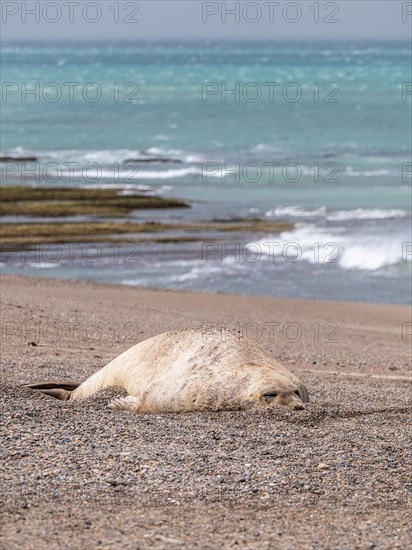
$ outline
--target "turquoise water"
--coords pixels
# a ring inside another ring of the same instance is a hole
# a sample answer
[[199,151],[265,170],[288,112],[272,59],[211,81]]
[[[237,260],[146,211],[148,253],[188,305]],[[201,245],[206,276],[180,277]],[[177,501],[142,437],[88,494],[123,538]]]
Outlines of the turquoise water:
[[[2,56],[2,153],[15,156],[35,155],[39,160],[35,167],[23,164],[12,173],[3,168],[2,182],[65,185],[121,185],[167,196],[185,197],[195,202],[191,212],[161,212],[161,218],[207,220],[241,215],[296,222],[297,228],[290,234],[249,237],[260,245],[261,259],[253,263],[241,256],[224,263],[216,256],[203,263],[199,246],[177,247],[153,246],[140,252],[140,267],[113,266],[109,255],[103,269],[81,263],[41,262],[37,265],[8,258],[3,269],[41,274],[108,280],[130,284],[279,295],[407,303],[410,299],[410,257],[404,253],[411,238],[411,177],[404,172],[411,161],[411,97],[402,95],[402,83],[412,81],[409,43],[336,43],[116,44],[5,44]],[[317,242],[322,249],[332,242],[339,246],[333,263],[325,253],[316,259],[311,249]],[[298,244],[302,256],[293,262],[286,261],[282,250],[290,241]],[[279,243],[277,253],[272,258],[263,245],[268,239]],[[122,163],[131,158],[145,160],[133,168]],[[146,213],[147,218],[159,218],[159,213]],[[24,86],[36,93],[24,95]]]

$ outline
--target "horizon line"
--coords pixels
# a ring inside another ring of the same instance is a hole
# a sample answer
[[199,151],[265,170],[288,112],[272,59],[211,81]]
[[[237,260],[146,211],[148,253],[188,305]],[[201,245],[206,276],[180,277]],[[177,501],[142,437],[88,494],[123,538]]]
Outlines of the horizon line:
[[172,37],[168,38],[142,38],[138,39],[134,38],[123,38],[108,40],[104,37],[88,38],[87,39],[79,38],[74,39],[69,37],[65,38],[0,38],[0,43],[12,42],[49,43],[70,42],[79,43],[96,42],[109,44],[114,43],[145,43],[149,42],[198,43],[211,43],[215,42],[238,43],[243,43],[248,42],[255,43],[272,42],[276,43],[283,42],[295,43],[306,42],[357,42],[361,41],[368,42],[407,42],[411,44],[411,53],[412,51],[412,42],[411,38],[388,37],[381,38],[369,37],[355,37],[338,37],[322,38],[311,37],[289,38],[275,38],[271,37],[254,39],[254,38],[233,39],[225,37],[203,38],[176,38]]

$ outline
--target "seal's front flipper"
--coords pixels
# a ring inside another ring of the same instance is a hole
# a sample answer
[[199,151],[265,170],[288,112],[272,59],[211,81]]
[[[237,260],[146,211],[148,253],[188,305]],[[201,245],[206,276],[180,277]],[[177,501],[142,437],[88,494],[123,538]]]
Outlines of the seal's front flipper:
[[117,398],[112,400],[108,405],[110,409],[115,410],[134,412],[139,412],[139,407],[141,402],[141,398],[130,396],[125,396],[127,397]]
[[57,383],[44,383],[42,384],[29,384],[22,386],[24,387],[39,391],[45,394],[53,397],[60,400],[69,400],[72,392],[81,384],[75,383],[65,383],[61,384]]

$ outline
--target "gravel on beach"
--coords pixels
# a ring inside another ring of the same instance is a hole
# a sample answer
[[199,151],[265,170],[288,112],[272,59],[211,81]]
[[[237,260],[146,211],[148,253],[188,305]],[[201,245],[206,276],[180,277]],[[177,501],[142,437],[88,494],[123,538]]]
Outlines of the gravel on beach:
[[[410,370],[411,364],[410,309],[398,306],[274,299],[177,292],[20,277],[2,277],[2,512],[1,549],[58,549],[231,548],[248,549],[297,548],[302,549],[409,548],[411,541]],[[81,402],[62,402],[21,387],[26,382],[83,380],[130,346],[157,333],[204,323],[226,323],[227,327],[264,327],[259,343],[307,383],[312,401],[305,411],[284,410],[144,415],[110,411],[106,403],[125,391],[113,387]],[[294,342],[293,325],[302,331]],[[267,326],[277,324],[269,337]]]

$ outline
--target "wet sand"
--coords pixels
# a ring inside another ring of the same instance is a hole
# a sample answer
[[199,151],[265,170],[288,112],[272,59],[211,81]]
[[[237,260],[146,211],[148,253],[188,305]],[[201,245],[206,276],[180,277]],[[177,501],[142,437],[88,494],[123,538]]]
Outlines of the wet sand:
[[[154,290],[76,282],[5,276],[1,282],[2,318],[2,345],[3,477],[2,546],[7,549],[182,548],[407,548],[410,542],[410,490],[410,428],[411,309],[401,306],[294,300]],[[305,381],[312,397],[306,411],[275,410],[173,415],[137,415],[109,410],[106,403],[122,390],[112,388],[82,402],[64,403],[19,387],[28,382],[83,380],[134,343],[164,331],[208,323],[224,324],[248,335]]]

